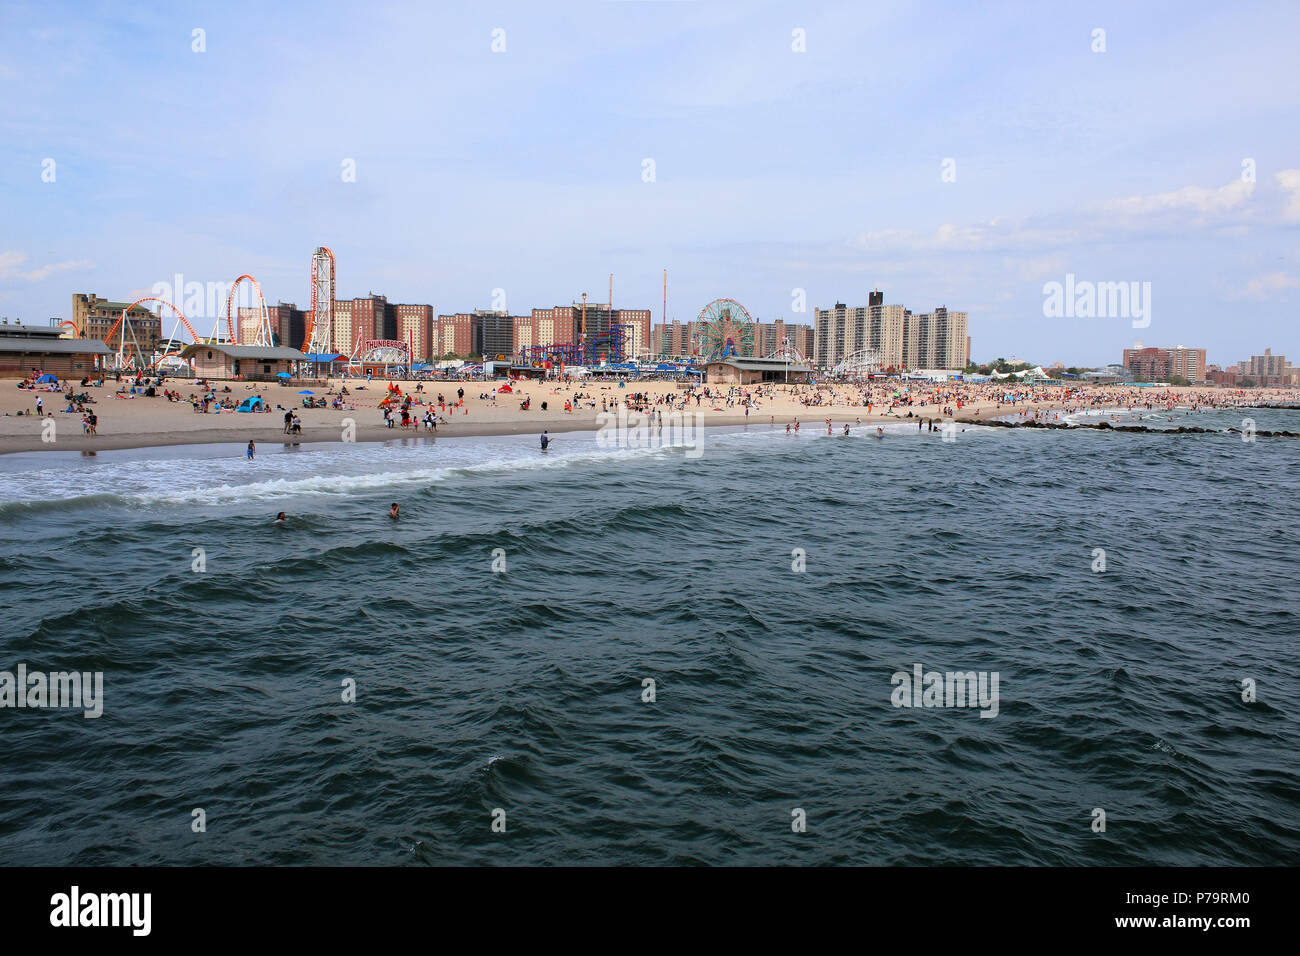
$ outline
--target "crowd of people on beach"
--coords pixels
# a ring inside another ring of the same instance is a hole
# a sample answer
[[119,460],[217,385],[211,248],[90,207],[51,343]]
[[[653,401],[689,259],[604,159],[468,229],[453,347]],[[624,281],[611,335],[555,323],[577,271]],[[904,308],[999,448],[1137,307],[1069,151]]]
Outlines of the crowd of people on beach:
[[[835,427],[844,431],[867,418],[916,420],[918,430],[939,429],[947,422],[976,423],[994,418],[1013,422],[1057,422],[1081,412],[1105,415],[1118,422],[1123,414],[1158,412],[1172,417],[1176,409],[1196,411],[1298,401],[1294,388],[1245,389],[1058,383],[962,382],[899,378],[788,383],[768,382],[747,385],[658,379],[636,380],[567,379],[546,381],[514,380],[481,384],[476,407],[494,409],[489,418],[499,418],[503,394],[518,400],[519,411],[578,416],[622,409],[651,415],[658,422],[670,411],[710,411],[747,420],[756,411],[773,426],[799,408],[819,419],[838,411],[859,413]],[[16,386],[34,395],[33,407],[16,413],[50,418],[57,413],[80,416],[84,434],[97,435],[100,423],[93,391],[107,386],[110,399],[156,399],[169,404],[188,404],[198,414],[244,411],[284,414],[284,435],[301,436],[308,424],[296,408],[270,402],[275,387],[256,383],[235,384],[172,378],[161,372],[93,373],[82,378],[79,388],[33,368]],[[366,392],[366,383],[326,381],[324,397],[306,390],[298,400],[302,409],[345,411],[375,407],[385,428],[433,432],[471,413],[466,397],[468,382],[443,384],[456,390],[425,396],[437,383],[389,382],[378,401],[355,398],[351,392]],[[798,420],[786,427],[797,433]]]

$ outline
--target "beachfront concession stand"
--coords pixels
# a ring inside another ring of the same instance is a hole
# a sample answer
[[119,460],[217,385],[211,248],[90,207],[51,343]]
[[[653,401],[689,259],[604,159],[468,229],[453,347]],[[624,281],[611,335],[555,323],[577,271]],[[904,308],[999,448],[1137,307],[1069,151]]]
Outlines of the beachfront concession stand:
[[704,365],[705,381],[709,384],[743,385],[772,382],[805,382],[811,377],[811,370],[809,366],[778,357],[766,358],[737,356],[711,361]]
[[32,326],[5,323],[0,325],[0,376],[24,377],[35,369],[64,378],[80,378],[95,372],[97,365],[103,366],[112,352],[104,342],[92,339],[62,338],[58,327]]
[[293,373],[299,362],[306,361],[307,356],[299,350],[287,347],[252,346],[202,343],[189,346],[182,353],[182,357],[193,362],[196,378],[241,379],[251,381],[275,381],[281,373]]

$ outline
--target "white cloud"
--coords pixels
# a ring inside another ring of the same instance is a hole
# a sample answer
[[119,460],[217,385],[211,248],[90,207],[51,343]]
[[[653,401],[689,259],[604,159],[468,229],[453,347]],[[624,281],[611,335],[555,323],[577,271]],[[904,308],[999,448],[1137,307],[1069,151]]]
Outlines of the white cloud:
[[1004,268],[1009,272],[1013,271],[1022,282],[1036,282],[1048,278],[1059,277],[1068,271],[1067,255],[1062,254],[1053,254],[1019,259],[1004,259]]
[[949,223],[941,225],[930,235],[907,229],[889,229],[862,233],[851,240],[851,245],[864,252],[896,252],[903,251],[920,252],[964,249],[971,250],[979,248],[985,237],[985,230],[979,225],[961,226]]
[[1274,272],[1251,279],[1246,285],[1242,294],[1247,298],[1263,300],[1271,298],[1287,289],[1300,287],[1300,280],[1284,272]]
[[91,260],[81,259],[48,264],[29,271],[23,271],[19,268],[27,261],[28,257],[26,253],[11,251],[0,252],[0,279],[35,281],[39,281],[60,273],[72,271],[79,271],[93,268],[94,264]]
[[1289,222],[1300,222],[1300,169],[1288,169],[1277,173],[1275,177],[1280,186],[1287,195],[1283,209],[1283,218]]
[[[1048,271],[1046,265],[1059,263],[1047,253],[1082,243],[1100,244],[1150,232],[1150,217],[1166,214],[1165,228],[1214,228],[1219,234],[1239,239],[1249,233],[1249,203],[1256,184],[1247,182],[1235,182],[1216,188],[1189,186],[1168,192],[1109,200],[1027,220],[998,217],[967,225],[944,223],[929,233],[910,229],[892,228],[863,232],[847,240],[854,252],[871,254],[927,254],[948,252],[1021,253],[1025,256],[1006,263],[1028,279]],[[1277,173],[1277,180],[1289,198],[1283,215],[1289,220],[1300,221],[1300,169]],[[1209,221],[1232,215],[1223,222]]]
[[1101,204],[1102,211],[1130,215],[1147,215],[1171,211],[1187,210],[1208,215],[1219,215],[1239,209],[1248,201],[1254,191],[1255,183],[1237,180],[1219,188],[1188,186],[1174,191],[1143,196],[1135,196],[1108,201]]

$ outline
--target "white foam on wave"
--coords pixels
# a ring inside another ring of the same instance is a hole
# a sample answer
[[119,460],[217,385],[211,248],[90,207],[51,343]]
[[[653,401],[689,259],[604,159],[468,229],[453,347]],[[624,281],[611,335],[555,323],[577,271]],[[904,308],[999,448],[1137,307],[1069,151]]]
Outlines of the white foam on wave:
[[[391,487],[428,486],[462,477],[524,471],[558,469],[633,459],[638,460],[683,453],[689,446],[683,441],[640,447],[600,447],[591,432],[570,432],[559,435],[543,455],[530,435],[448,439],[435,443],[393,446],[363,443],[284,452],[265,450],[253,463],[234,456],[143,458],[68,462],[63,468],[44,468],[10,472],[5,476],[7,496],[16,502],[122,502],[131,507],[168,506],[226,506],[288,498],[349,496]],[[709,436],[718,441],[728,436]]]

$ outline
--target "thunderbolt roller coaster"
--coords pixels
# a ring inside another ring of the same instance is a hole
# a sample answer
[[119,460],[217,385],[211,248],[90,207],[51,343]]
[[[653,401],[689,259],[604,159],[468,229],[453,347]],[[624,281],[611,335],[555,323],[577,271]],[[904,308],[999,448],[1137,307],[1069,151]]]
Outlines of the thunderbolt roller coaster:
[[862,349],[849,354],[829,370],[832,376],[844,378],[864,378],[881,370],[879,352],[874,349]]

